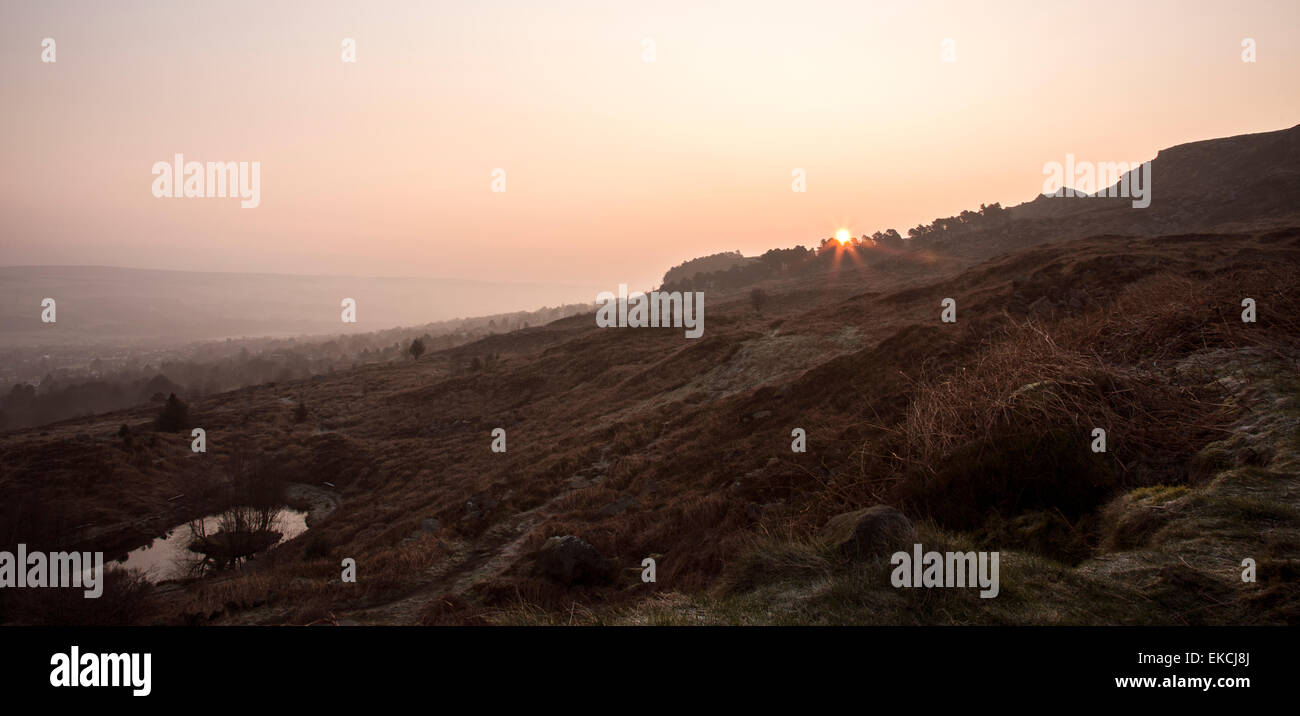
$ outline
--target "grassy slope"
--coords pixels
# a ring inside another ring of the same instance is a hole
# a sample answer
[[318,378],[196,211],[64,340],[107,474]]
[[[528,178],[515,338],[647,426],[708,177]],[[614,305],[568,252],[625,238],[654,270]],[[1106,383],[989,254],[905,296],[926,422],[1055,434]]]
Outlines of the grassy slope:
[[[773,282],[762,316],[743,298],[709,297],[705,337],[688,342],[679,329],[600,330],[584,316],[489,339],[401,366],[370,367],[301,383],[261,386],[197,401],[190,412],[208,432],[209,453],[193,456],[185,433],[139,439],[129,450],[115,434],[123,422],[144,431],[155,410],[144,408],[0,436],[0,494],[62,513],[63,530],[93,522],[79,533],[97,545],[126,546],[205,507],[201,496],[220,491],[224,463],[236,448],[266,455],[268,471],[287,481],[336,484],[343,505],[309,532],[238,575],[159,589],[151,622],[296,623],[343,617],[366,623],[569,622],[1077,623],[1294,621],[1296,514],[1293,411],[1296,329],[1300,231],[1264,235],[1095,238],[1034,247],[972,266],[931,254],[932,264],[843,270],[821,280]],[[1002,597],[986,601],[962,590],[893,590],[881,563],[838,561],[811,537],[831,514],[879,502],[897,504],[920,525],[927,549],[953,545],[1002,550]],[[530,576],[532,556],[547,536],[575,533],[618,562],[619,578],[607,587],[570,590]],[[502,357],[481,373],[451,375],[451,358],[494,353]],[[1113,448],[1101,461],[1087,450],[1091,425],[1108,424]],[[1245,327],[1237,318],[1242,294],[1260,301],[1260,323]],[[1247,555],[1260,562],[1261,583],[1241,585],[1238,564]],[[340,558],[358,560],[358,584],[338,584]],[[657,554],[658,583],[640,584],[639,563]],[[957,299],[958,324],[939,323],[939,300]],[[790,430],[808,430],[809,452],[790,453]],[[508,430],[508,453],[490,452],[490,431]],[[303,424],[290,417],[298,399],[312,411]],[[420,527],[430,516],[443,525],[430,533]]]

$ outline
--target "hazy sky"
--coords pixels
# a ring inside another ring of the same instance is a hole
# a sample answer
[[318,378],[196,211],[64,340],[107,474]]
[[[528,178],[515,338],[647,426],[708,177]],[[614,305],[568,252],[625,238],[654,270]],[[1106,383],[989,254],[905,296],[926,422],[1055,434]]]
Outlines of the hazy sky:
[[[1071,154],[1093,161],[1146,160],[1162,147],[1193,140],[1284,128],[1300,123],[1300,1],[1139,3],[702,1],[356,2],[63,2],[3,0],[0,14],[0,264],[93,264],[197,270],[424,276],[650,287],[670,265],[707,253],[813,244],[845,225],[856,234],[910,226],[995,201],[1008,205],[1031,199],[1041,189],[1043,164]],[[188,160],[261,162],[261,206],[242,210],[237,199],[153,198],[151,166],[178,153]],[[56,40],[57,62],[41,63],[42,39]],[[357,63],[341,62],[342,41],[356,38]],[[1256,40],[1257,62],[1243,63],[1241,41]],[[506,169],[506,192],[491,192],[494,168]],[[807,172],[807,192],[790,191],[795,168]],[[941,59],[945,37],[954,40],[955,62]],[[655,61],[643,60],[649,38]]]

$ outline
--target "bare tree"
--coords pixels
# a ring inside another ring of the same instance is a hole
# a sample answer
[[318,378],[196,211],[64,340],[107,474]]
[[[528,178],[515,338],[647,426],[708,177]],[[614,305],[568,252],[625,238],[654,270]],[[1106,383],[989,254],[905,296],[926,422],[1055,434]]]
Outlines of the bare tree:
[[210,567],[220,569],[232,567],[277,543],[282,535],[277,529],[283,509],[282,493],[283,485],[256,455],[251,455],[241,448],[236,448],[225,466],[230,486],[228,499],[231,504],[215,516],[194,520],[188,524],[193,537],[188,550],[204,556],[196,566],[200,571]]

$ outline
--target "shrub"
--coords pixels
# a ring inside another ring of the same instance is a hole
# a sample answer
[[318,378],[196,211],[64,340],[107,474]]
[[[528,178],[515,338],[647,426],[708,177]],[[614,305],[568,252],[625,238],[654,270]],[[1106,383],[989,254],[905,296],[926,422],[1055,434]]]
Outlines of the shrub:
[[[1189,454],[1204,431],[1198,424],[1203,406],[1193,398],[1137,369],[1106,364],[1099,356],[1059,344],[1054,336],[1029,323],[1012,327],[981,353],[975,365],[918,384],[898,432],[901,481],[897,487],[901,501],[932,515],[941,525],[963,529],[977,528],[994,511],[1007,518],[1030,510],[1057,509],[1071,521],[1097,508],[1113,491],[1171,479],[1186,480],[1185,461],[1162,460],[1165,456]],[[1090,448],[1092,429],[1102,427],[1110,433],[1106,453],[1094,453]]]

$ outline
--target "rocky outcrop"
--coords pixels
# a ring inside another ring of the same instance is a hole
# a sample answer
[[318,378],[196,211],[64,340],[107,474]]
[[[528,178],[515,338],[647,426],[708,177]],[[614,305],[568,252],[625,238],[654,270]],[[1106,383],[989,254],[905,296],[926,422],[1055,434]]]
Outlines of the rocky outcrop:
[[840,514],[830,519],[822,530],[821,537],[831,548],[843,555],[854,557],[873,557],[887,555],[897,551],[910,549],[917,541],[916,531],[908,519],[896,509],[885,505],[877,505],[864,509]]

